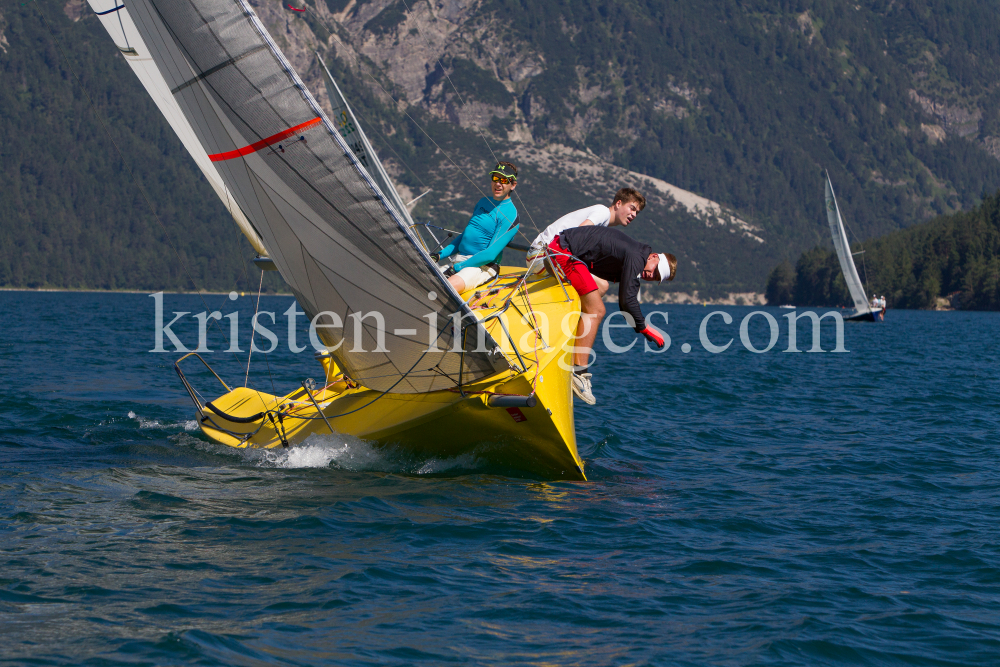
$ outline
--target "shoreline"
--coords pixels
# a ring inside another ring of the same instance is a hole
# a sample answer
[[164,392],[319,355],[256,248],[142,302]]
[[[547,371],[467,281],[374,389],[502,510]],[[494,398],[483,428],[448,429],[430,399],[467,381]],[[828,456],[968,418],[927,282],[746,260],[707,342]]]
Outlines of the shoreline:
[[[661,305],[722,306],[767,306],[762,293],[749,292],[745,293],[730,293],[728,297],[700,300],[696,290],[693,294],[684,292],[656,295],[649,299],[640,297],[640,304]],[[146,290],[111,290],[89,289],[0,287],[0,293],[7,292],[80,293],[103,294],[143,294],[148,296],[160,292],[166,295],[186,295],[227,296],[232,292],[212,291],[176,291],[160,290],[153,292]],[[951,305],[946,298],[938,298],[935,308],[921,309],[930,312],[960,312]],[[290,293],[261,293],[261,297],[295,297]],[[799,306],[799,308],[823,308],[833,310],[844,310],[844,307],[828,306]],[[617,295],[605,296],[605,303],[617,304]],[[237,292],[242,297],[255,295],[251,292]],[[979,311],[983,312],[999,312],[997,311]]]
[[[112,290],[90,289],[56,288],[32,288],[0,287],[0,292],[36,292],[114,294],[140,294],[151,295],[157,293],[176,295],[199,295],[228,296],[233,290],[228,292],[218,291],[179,291],[157,290],[151,292],[147,290]],[[284,297],[293,297],[292,293],[261,293],[261,297],[279,296]],[[253,292],[237,292],[240,296],[253,295]]]

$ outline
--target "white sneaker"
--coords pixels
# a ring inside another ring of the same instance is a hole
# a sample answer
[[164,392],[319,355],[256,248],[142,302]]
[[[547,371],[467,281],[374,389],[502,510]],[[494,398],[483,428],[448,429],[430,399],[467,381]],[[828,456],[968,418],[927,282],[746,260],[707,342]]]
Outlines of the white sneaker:
[[590,405],[596,405],[596,399],[592,392],[591,373],[572,373],[572,385],[573,391],[581,400]]

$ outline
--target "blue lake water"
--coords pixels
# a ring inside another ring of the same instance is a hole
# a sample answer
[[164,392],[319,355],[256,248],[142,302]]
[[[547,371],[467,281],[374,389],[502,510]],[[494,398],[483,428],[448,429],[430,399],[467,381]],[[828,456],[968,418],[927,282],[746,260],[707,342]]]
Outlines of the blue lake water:
[[[552,482],[491,469],[472,452],[454,459],[422,460],[346,437],[316,438],[284,452],[236,451],[209,443],[195,428],[193,409],[171,366],[179,354],[153,354],[153,299],[144,294],[0,293],[0,662],[7,664],[257,664],[878,665],[1000,665],[999,314],[890,311],[885,325],[846,324],[845,353],[787,354],[786,310],[766,309],[780,325],[779,341],[769,353],[751,354],[740,341],[739,322],[754,309],[665,306],[672,344],[664,354],[601,352],[594,370],[597,406],[576,405],[577,433],[589,483]],[[167,311],[241,310],[241,354],[228,353],[219,329],[208,330],[209,360],[231,385],[243,382],[252,297],[165,295]],[[249,381],[284,393],[320,371],[310,352],[294,355],[285,349],[287,297],[263,297],[260,309],[275,312],[281,347],[266,357],[255,354]],[[699,325],[714,309],[732,313],[731,326],[716,315],[705,330],[714,345],[734,341],[724,353],[709,354],[699,340]],[[754,346],[766,347],[769,325],[759,314],[747,331]],[[197,326],[189,315],[173,328],[191,348],[197,343]],[[823,347],[834,348],[834,325],[823,322]],[[808,327],[802,322],[797,346],[809,349]],[[626,345],[635,335],[618,329],[613,340]],[[207,395],[214,391],[206,376],[193,373]]]

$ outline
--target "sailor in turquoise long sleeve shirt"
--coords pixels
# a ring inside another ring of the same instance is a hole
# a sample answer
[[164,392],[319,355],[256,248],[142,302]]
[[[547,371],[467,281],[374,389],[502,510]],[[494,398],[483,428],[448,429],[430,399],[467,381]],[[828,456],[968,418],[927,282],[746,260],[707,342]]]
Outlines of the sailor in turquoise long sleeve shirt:
[[477,287],[496,276],[498,272],[496,267],[506,246],[519,230],[518,213],[509,193],[516,187],[516,167],[510,163],[499,163],[491,173],[492,197],[484,197],[478,202],[468,223],[458,238],[440,250],[438,254],[441,259],[451,257],[453,262],[454,275],[449,276],[449,282],[460,292]]
[[452,265],[456,272],[468,267],[478,267],[498,262],[504,249],[516,234],[519,228],[519,217],[515,206],[509,198],[499,202],[484,196],[477,204],[473,214],[461,235],[439,252],[442,259],[456,254],[466,258]]

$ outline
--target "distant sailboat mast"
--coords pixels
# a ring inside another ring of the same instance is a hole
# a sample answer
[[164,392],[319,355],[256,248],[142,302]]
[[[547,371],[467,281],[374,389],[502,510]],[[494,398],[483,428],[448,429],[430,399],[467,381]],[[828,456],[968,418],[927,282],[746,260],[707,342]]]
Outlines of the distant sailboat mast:
[[862,315],[872,312],[865,290],[855,265],[839,208],[835,197],[831,180],[827,172],[825,199],[829,225],[831,230],[833,243],[838,256],[844,278],[851,295],[858,315]]

